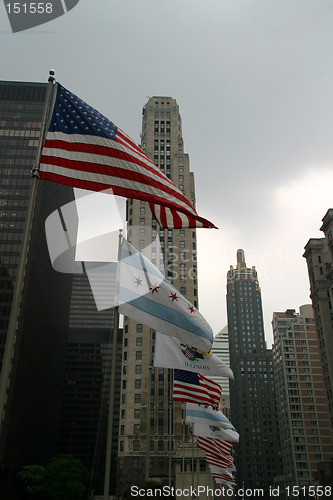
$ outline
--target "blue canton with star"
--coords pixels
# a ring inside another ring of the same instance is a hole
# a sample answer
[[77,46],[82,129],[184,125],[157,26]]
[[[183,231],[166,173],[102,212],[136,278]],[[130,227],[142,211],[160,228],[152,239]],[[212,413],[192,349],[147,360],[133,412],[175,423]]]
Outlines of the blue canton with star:
[[61,132],[67,134],[75,134],[99,136],[105,138],[114,139],[118,128],[114,123],[109,120],[100,113],[74,94],[58,84],[57,93],[54,109],[51,120],[49,130],[51,132]]

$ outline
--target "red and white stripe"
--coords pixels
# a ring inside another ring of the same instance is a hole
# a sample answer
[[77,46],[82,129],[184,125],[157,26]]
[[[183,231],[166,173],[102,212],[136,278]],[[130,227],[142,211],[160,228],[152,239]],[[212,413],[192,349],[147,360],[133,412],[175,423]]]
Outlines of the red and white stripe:
[[231,442],[216,439],[206,438],[200,436],[197,440],[197,444],[199,448],[208,453],[219,456],[222,455],[229,456],[233,445]]
[[206,460],[208,464],[221,468],[228,468],[233,467],[234,463],[233,457],[229,456],[218,456],[211,454],[206,454]]

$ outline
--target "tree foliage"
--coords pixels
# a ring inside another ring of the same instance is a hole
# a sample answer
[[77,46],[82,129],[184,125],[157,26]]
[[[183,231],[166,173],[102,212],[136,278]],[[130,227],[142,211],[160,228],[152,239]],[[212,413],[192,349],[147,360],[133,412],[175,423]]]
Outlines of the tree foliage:
[[35,465],[24,466],[19,473],[19,478],[25,486],[25,490],[32,498],[44,500],[80,500],[84,498],[86,494],[89,477],[88,472],[80,460],[70,455],[60,454],[51,460],[47,467]]

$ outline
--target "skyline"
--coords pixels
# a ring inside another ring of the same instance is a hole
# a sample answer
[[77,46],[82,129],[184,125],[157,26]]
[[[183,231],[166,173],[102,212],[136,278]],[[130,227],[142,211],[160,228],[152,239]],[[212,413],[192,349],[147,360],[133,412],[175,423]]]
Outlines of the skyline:
[[199,309],[213,328],[215,336],[226,324],[226,275],[230,265],[235,265],[237,248],[244,249],[247,266],[256,266],[262,292],[265,332],[268,348],[272,338],[271,320],[273,313],[309,303],[309,283],[303,249],[309,239],[321,237],[321,220],[332,205],[333,166],[332,157],[333,101],[331,91],[333,68],[331,60],[333,6],[325,0],[314,3],[308,0],[281,1],[269,5],[262,0],[231,2],[169,1],[167,5],[153,0],[131,0],[113,5],[102,1],[93,3],[81,0],[75,9],[46,25],[16,34],[11,33],[4,5],[0,7],[0,36],[7,49],[1,52],[1,79],[47,82],[49,68],[55,68],[57,80],[113,121],[135,141],[140,142],[141,110],[151,95],[168,95],[177,99],[182,117],[185,149],[190,158],[190,167],[195,176],[198,213],[218,226],[219,230],[198,229]]

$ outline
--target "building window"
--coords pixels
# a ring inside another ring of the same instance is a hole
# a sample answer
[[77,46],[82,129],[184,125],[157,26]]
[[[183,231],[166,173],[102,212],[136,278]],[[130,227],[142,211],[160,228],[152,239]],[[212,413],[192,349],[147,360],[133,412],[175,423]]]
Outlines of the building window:
[[133,440],[133,451],[139,451],[140,449],[140,441],[138,440]]
[[137,374],[141,374],[142,372],[142,366],[140,365],[136,365],[135,369],[135,373]]
[[141,394],[135,394],[134,397],[134,402],[137,403],[141,403]]
[[133,427],[133,434],[140,434],[140,424],[134,424]]
[[142,351],[136,351],[136,360],[141,360],[142,358]]
[[140,409],[134,409],[134,417],[135,419],[139,419],[140,417]]
[[143,214],[141,215],[145,214],[145,207],[140,207],[140,214]]
[[135,379],[135,387],[136,389],[140,389],[141,387],[141,379]]
[[136,327],[136,331],[137,333],[141,333],[143,331],[143,327],[142,324],[137,324]]
[[136,346],[142,346],[142,337],[137,337],[136,340]]
[[140,225],[145,225],[145,218],[140,218]]

